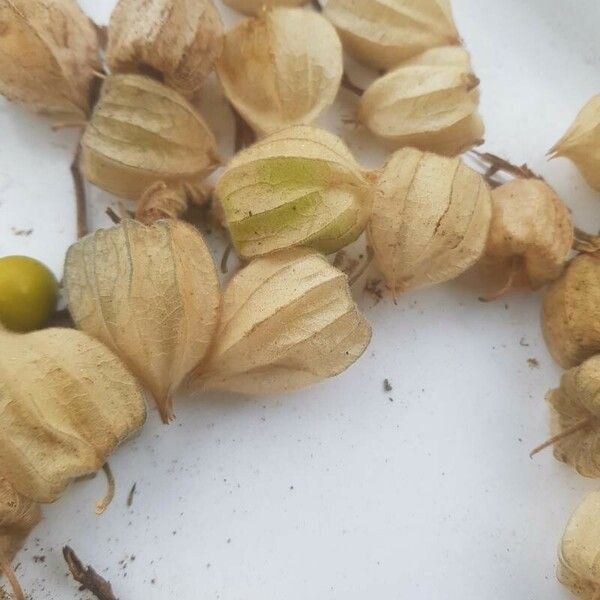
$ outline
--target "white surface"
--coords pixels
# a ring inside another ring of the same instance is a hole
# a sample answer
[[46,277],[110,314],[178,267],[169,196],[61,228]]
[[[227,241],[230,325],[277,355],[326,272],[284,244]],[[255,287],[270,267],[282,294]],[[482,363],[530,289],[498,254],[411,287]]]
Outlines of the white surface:
[[[585,492],[596,486],[553,460],[550,451],[530,461],[528,451],[548,435],[543,394],[557,383],[559,374],[544,349],[538,324],[540,296],[518,293],[490,306],[476,300],[481,290],[464,280],[374,306],[370,296],[358,296],[374,328],[373,344],[363,359],[343,376],[307,391],[285,397],[251,400],[213,395],[178,403],[176,424],[163,427],[153,410],[141,437],[117,451],[111,463],[119,484],[116,499],[103,518],[93,516],[93,502],[104,491],[102,478],[74,485],[64,498],[45,510],[46,517],[19,558],[22,583],[35,600],[81,597],[66,573],[59,548],[69,542],[85,561],[104,571],[121,600],[367,599],[558,600],[568,597],[554,579],[555,549],[568,516]],[[600,228],[600,202],[567,161],[545,162],[544,155],[590,96],[600,91],[600,4],[595,0],[454,0],[456,17],[482,82],[482,109],[487,125],[487,149],[541,171],[569,203],[578,224],[591,231]],[[0,101],[0,254],[27,253],[46,261],[60,275],[63,254],[74,235],[73,203],[68,165],[76,136],[73,132],[52,133],[45,121]],[[367,165],[380,165],[385,154],[363,132],[339,124],[339,113],[350,114],[353,96],[342,91],[338,107],[327,117]],[[227,150],[231,128],[223,108],[213,116],[219,93],[213,86],[203,104]],[[84,0],[91,15],[105,23],[113,1]],[[111,200],[96,190],[89,195],[97,218]],[[126,508],[127,491],[137,482],[133,507]],[[11,229],[34,229],[30,236],[16,236]],[[384,394],[382,380],[388,377],[394,389]],[[539,369],[528,368],[528,357],[539,359]],[[33,555],[46,555],[45,564],[34,563]]]

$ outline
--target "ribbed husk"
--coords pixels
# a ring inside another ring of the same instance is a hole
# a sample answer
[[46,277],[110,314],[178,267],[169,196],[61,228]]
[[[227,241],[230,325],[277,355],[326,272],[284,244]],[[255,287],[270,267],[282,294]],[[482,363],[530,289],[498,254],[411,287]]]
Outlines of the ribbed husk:
[[115,447],[143,425],[146,412],[141,388],[119,359],[102,344],[83,333],[72,329],[48,329],[26,334],[14,334],[0,330],[0,476],[8,481],[20,495],[36,502],[53,502],[60,496],[73,479],[95,472],[103,465]]
[[549,351],[558,364],[564,368],[569,368],[579,365],[586,359],[600,352],[600,259],[592,255],[581,255],[572,260],[560,278],[550,285],[544,297],[542,319],[542,328]]
[[570,518],[560,544],[559,551],[559,563],[557,573],[558,580],[571,591],[579,600],[597,600],[600,589],[600,491],[596,491],[587,495]]
[[90,105],[91,86],[95,70],[99,70],[97,34],[91,22],[83,13],[75,0],[0,0],[0,93],[8,98],[24,105],[31,110],[51,115],[55,120],[68,123],[84,121]]
[[576,165],[591,187],[600,191],[600,93],[587,103],[577,116],[574,122],[566,133],[550,151],[552,157],[562,156],[571,159]]
[[180,94],[155,80],[139,75],[112,75],[105,80],[100,97],[82,138],[82,166],[84,174],[92,183],[122,198],[138,200],[147,188],[158,181],[171,185],[185,185],[192,194],[219,163],[215,139],[202,117]]
[[223,29],[219,14],[211,0],[120,0],[112,13],[110,21],[106,61],[113,73],[136,73],[147,74],[152,71],[159,75],[166,84],[188,98],[193,98],[203,82],[213,69],[221,53],[223,45]]
[[122,358],[153,394],[164,422],[168,422],[173,417],[173,396],[186,377],[204,358],[217,326],[220,297],[219,283],[212,257],[201,235],[192,227],[180,221],[163,220],[149,227],[126,219],[119,225],[107,230],[101,230],[79,241],[68,250],[65,266],[64,281],[65,293],[69,309],[78,328],[102,341]]
[[369,325],[359,312],[352,298],[345,274],[331,266],[322,256],[308,249],[292,249],[255,260],[236,274],[230,282],[224,294],[221,321],[209,359],[198,373],[197,385],[207,390],[222,390],[254,395],[286,392],[307,386],[342,372],[357,360],[368,346],[371,334]]
[[373,194],[373,186],[342,141],[327,131],[305,126],[296,126],[276,133],[235,156],[217,183],[216,194],[222,204],[233,243],[238,254],[244,258],[251,258],[294,246],[309,246],[325,253],[332,253],[354,241],[363,231],[370,213]]
[[358,60],[367,65],[381,69],[389,69],[431,47],[459,44],[461,39],[454,23],[449,0],[329,0],[324,10],[324,14],[333,24],[339,32],[345,49]]
[[549,392],[546,398],[551,408],[551,424],[552,436],[558,435],[584,421],[590,419],[589,426],[554,443],[554,456],[559,460],[574,467],[582,476],[600,478],[600,355],[587,360],[579,366],[566,371],[561,378],[560,387]]
[[335,29],[319,14],[299,9],[280,8],[263,12],[258,18],[246,19],[226,34],[223,53],[217,67],[218,74],[227,97],[242,116],[260,135],[267,135],[285,127],[298,124],[311,124],[323,110],[333,103],[338,91],[343,71],[342,47]]
[[564,269],[573,245],[573,225],[569,210],[550,186],[542,180],[534,179],[515,179],[496,188],[492,193],[492,220],[484,258],[486,265],[508,277],[515,267],[530,288],[537,289],[558,278]]
[[0,562],[10,563],[22,546],[29,534],[40,521],[42,517],[40,506],[24,497],[17,492],[7,479],[0,477]]
[[298,7],[307,4],[308,0],[223,0],[224,4],[247,15],[260,15],[265,8],[268,9],[278,7]]
[[430,50],[403,64],[374,82],[361,97],[358,109],[358,118],[367,128],[380,137],[391,140],[402,146],[410,146],[447,155],[454,156],[483,141],[484,125],[478,113],[479,96],[478,87],[479,81],[472,71],[468,52],[461,47],[443,47]]
[[452,159],[410,148],[406,148],[395,153],[379,175],[372,216],[368,228],[369,242],[373,250],[376,261],[392,293],[399,293],[443,282],[455,278],[472,266],[483,254],[491,220],[491,196],[487,185],[481,176],[467,166],[459,159]]

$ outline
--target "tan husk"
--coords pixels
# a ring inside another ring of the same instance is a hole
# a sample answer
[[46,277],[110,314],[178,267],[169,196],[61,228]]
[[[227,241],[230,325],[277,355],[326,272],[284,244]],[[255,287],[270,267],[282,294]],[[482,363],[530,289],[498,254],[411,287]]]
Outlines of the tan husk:
[[327,131],[306,126],[296,126],[276,133],[235,156],[217,183],[216,194],[223,206],[232,241],[237,252],[242,258],[251,258],[294,246],[309,246],[325,253],[332,253],[354,241],[363,231],[370,213],[373,193],[373,186],[342,141]]
[[571,159],[576,165],[591,187],[600,191],[600,93],[587,103],[577,116],[574,122],[566,133],[549,152],[553,157],[562,156]]
[[99,70],[97,35],[92,23],[83,13],[75,0],[0,0],[0,93],[10,99],[23,104],[31,110],[50,115],[59,123],[84,122],[90,106],[91,86],[95,70]]
[[359,312],[352,298],[345,275],[333,267],[320,255],[307,249],[292,249],[255,260],[236,274],[230,282],[224,294],[221,321],[209,359],[199,372],[196,383],[204,389],[215,389],[250,394],[270,394],[297,389],[339,374],[357,360],[367,347],[371,334],[369,325]]
[[68,306],[75,322],[79,328],[102,341],[115,351],[150,390],[156,401],[164,421],[168,422],[173,416],[173,396],[187,375],[204,358],[217,326],[220,297],[219,283],[212,257],[201,235],[192,227],[180,221],[166,220],[157,222],[151,227],[126,219],[119,225],[107,230],[101,230],[79,241],[68,250],[65,266],[64,285]]
[[37,502],[53,502],[61,495],[72,480],[96,471],[102,466],[115,447],[143,425],[146,412],[141,388],[119,359],[102,344],[83,333],[73,329],[47,329],[27,334],[15,334],[0,330],[0,477],[7,479],[20,495]]
[[287,126],[298,124],[311,124],[324,109],[333,103],[338,91],[343,71],[342,47],[335,29],[319,14],[299,9],[280,8],[263,12],[258,18],[246,19],[226,34],[223,53],[218,63],[217,71],[227,97],[244,119],[261,135],[267,135]]
[[110,21],[106,61],[113,73],[155,73],[169,86],[188,98],[194,97],[203,82],[213,69],[221,53],[223,45],[223,29],[219,14],[211,0],[120,0],[112,13]]
[[587,495],[570,518],[560,544],[558,556],[559,562],[557,573],[558,580],[572,592],[579,600],[597,600],[600,589],[600,563],[598,559],[600,555],[600,491],[596,491]]
[[198,112],[177,92],[150,78],[138,75],[112,75],[105,80],[100,97],[82,139],[82,167],[84,174],[92,183],[122,198],[138,200],[148,187],[158,181],[171,185],[184,185],[192,193],[201,188],[205,179],[219,163],[215,138]]
[[457,158],[452,159],[410,148],[406,148],[395,153],[379,175],[372,216],[368,228],[369,242],[373,250],[376,262],[392,292],[396,293],[431,285],[455,278],[479,260],[484,250],[491,218],[491,199],[488,187],[483,178]]
[[278,7],[298,7],[307,4],[308,0],[223,0],[224,4],[247,15],[259,15],[266,9]]
[[500,186],[492,191],[492,219],[483,262],[487,268],[491,268],[505,278],[511,277],[511,271],[517,268],[525,284],[532,289],[537,289],[558,278],[564,269],[572,248],[574,234],[572,221],[569,210],[549,185],[540,179],[515,179]]
[[387,69],[394,67],[403,61],[432,47],[457,44],[461,41],[453,19],[449,0],[398,0],[394,2],[382,2],[378,0],[329,0],[325,6],[324,13],[337,29],[346,50],[359,61],[376,68]]
[[430,50],[403,64],[374,82],[361,97],[358,109],[358,119],[371,131],[380,137],[391,140],[402,146],[411,146],[447,155],[454,156],[483,141],[484,131],[483,123],[477,111],[479,101],[478,80],[472,71],[468,52],[460,47],[442,47]]
[[542,328],[548,349],[557,363],[564,368],[570,368],[579,365],[586,359],[600,352],[600,257],[582,254],[572,260],[560,278],[549,286],[543,301]]

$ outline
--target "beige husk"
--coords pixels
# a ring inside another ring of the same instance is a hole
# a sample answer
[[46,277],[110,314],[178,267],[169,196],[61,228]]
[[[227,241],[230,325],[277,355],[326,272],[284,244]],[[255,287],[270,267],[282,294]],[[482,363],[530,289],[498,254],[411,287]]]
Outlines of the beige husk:
[[290,249],[271,256],[257,259],[236,274],[230,282],[224,294],[221,321],[209,359],[199,372],[196,383],[204,389],[215,389],[250,394],[270,394],[291,391],[339,374],[356,361],[365,350],[370,340],[371,332],[369,325],[359,312],[352,298],[346,276],[332,266],[320,255],[307,249]]
[[577,116],[574,122],[566,133],[549,152],[553,157],[562,156],[571,159],[579,169],[591,187],[600,191],[600,93],[590,99]]
[[568,523],[559,548],[557,576],[560,582],[570,590],[579,600],[597,600],[600,590],[600,491],[596,491],[587,495],[572,515]]
[[92,81],[94,77],[94,71],[99,69],[97,34],[91,22],[83,13],[75,0],[0,0],[0,93],[10,99],[23,104],[31,110],[51,115],[56,121],[61,123],[84,122],[89,109]]
[[92,183],[122,198],[138,200],[147,188],[158,181],[174,186],[184,186],[191,195],[201,188],[205,179],[219,163],[215,138],[198,112],[177,92],[150,78],[138,75],[112,75],[105,80],[100,97],[82,138],[82,168],[85,175]]
[[460,38],[453,19],[449,0],[398,0],[394,2],[375,0],[329,0],[323,12],[338,30],[345,49],[358,60],[370,66],[381,69],[389,69],[431,47],[459,44]]
[[118,358],[99,342],[74,329],[46,329],[28,334],[14,334],[0,330],[0,477],[5,478],[21,496],[37,502],[53,502],[61,495],[72,480],[96,471],[102,466],[115,447],[143,425],[146,413],[142,390]]
[[590,255],[579,255],[569,263],[562,276],[550,285],[544,297],[542,319],[542,328],[549,351],[558,364],[564,368],[569,368],[579,365],[586,359],[600,352],[600,258]]
[[298,7],[306,4],[309,0],[223,0],[224,4],[247,15],[259,15],[266,9],[277,7]]
[[391,140],[402,146],[411,146],[430,151],[452,156],[458,155],[467,149],[482,142],[484,133],[483,123],[477,111],[479,101],[478,80],[472,71],[468,51],[458,47],[443,47],[430,50],[403,64],[374,82],[361,97],[358,109],[358,118],[367,128],[380,137]]
[[64,279],[65,293],[69,309],[78,328],[102,341],[116,352],[149,389],[155,398],[163,420],[167,423],[173,416],[173,396],[185,378],[204,358],[217,326],[220,297],[219,283],[212,257],[201,235],[192,227],[180,221],[163,220],[149,227],[126,219],[118,226],[89,235],[69,248],[66,259]]
[[217,183],[216,194],[222,204],[234,247],[242,258],[251,258],[294,246],[309,246],[325,253],[335,252],[355,240],[363,231],[370,213],[373,193],[373,186],[342,141],[327,131],[307,126],[295,126],[274,134],[235,156]]
[[280,8],[263,12],[258,18],[246,19],[226,34],[223,53],[218,63],[217,71],[227,97],[244,119],[261,135],[267,135],[287,126],[299,124],[311,124],[325,108],[332,104],[337,94],[343,71],[342,47],[335,29],[319,14],[299,9]]
[[148,74],[149,70],[160,76],[166,84],[188,98],[194,97],[203,82],[213,69],[221,53],[223,44],[223,29],[219,14],[211,0],[120,0],[111,15],[106,60],[113,73],[135,73]]
[[484,250],[491,218],[491,200],[489,188],[482,177],[464,164],[460,159],[452,159],[408,148],[395,153],[379,175],[372,216],[368,228],[368,236],[376,261],[389,287],[394,294],[446,281],[457,277],[479,260]]
[[551,408],[551,435],[558,436],[564,432],[568,432],[581,423],[586,423],[581,429],[558,440],[553,444],[554,455],[557,459],[570,465],[585,477],[600,477],[600,356],[594,356],[577,367],[571,368],[563,374],[559,388],[550,391],[546,398]]
[[492,191],[492,220],[483,263],[507,279],[512,276],[515,269],[530,288],[537,289],[559,277],[564,269],[573,244],[573,226],[569,210],[549,185],[540,179],[515,179],[498,187]]

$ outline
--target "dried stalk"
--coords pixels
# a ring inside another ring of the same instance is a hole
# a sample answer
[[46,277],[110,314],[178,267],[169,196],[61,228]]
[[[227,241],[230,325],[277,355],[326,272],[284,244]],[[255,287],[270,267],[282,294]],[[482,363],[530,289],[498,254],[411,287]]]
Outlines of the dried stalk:
[[68,546],[63,546],[63,556],[75,581],[81,584],[81,590],[86,590],[90,592],[99,600],[118,600],[114,594],[110,583],[102,577],[90,566],[84,567],[80,560],[72,549]]

